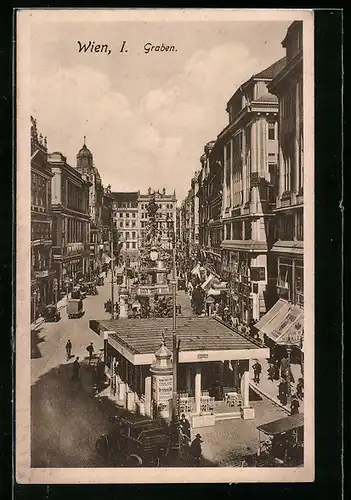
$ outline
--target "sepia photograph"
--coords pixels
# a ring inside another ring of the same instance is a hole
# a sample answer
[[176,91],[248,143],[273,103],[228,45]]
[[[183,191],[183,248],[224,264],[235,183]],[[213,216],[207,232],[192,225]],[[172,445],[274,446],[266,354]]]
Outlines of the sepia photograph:
[[17,191],[16,330],[16,478],[19,483],[290,482],[314,481],[314,93],[313,12],[308,10],[129,9],[19,9],[16,14]]

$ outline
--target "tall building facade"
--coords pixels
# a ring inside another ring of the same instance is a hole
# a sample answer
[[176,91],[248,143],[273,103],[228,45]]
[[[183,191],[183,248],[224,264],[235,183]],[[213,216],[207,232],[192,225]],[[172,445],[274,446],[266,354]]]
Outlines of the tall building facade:
[[68,280],[76,280],[85,275],[89,275],[90,246],[89,242],[90,236],[89,188],[92,186],[86,174],[81,174],[74,168],[67,163],[66,157],[59,152],[54,152],[47,157],[53,174],[52,183],[52,232],[53,266],[57,276],[60,293],[64,294]]
[[197,177],[197,185],[200,187],[197,193],[198,205],[200,208],[199,233],[200,243],[202,247],[201,253],[206,264],[207,270],[218,276],[221,272],[221,245],[223,234],[221,207],[222,207],[223,157],[223,152],[220,148],[216,148],[216,142],[212,141],[207,143],[204,149],[204,154],[200,157],[201,167],[201,175]]
[[303,209],[304,167],[303,144],[303,32],[302,21],[295,21],[289,27],[285,38],[282,44],[286,51],[286,64],[269,85],[269,91],[279,99],[279,173],[277,185],[277,193],[275,213],[277,231],[275,236],[276,240],[272,248],[272,279],[277,291],[278,296],[302,307],[304,299],[303,268]]
[[237,311],[246,323],[251,319],[258,320],[269,307],[268,253],[273,239],[272,209],[275,204],[275,189],[277,181],[278,143],[278,98],[267,91],[267,86],[285,65],[285,57],[274,64],[252,77],[237,90],[227,104],[227,110],[229,117],[229,125],[219,134],[215,147],[223,150],[223,200],[222,207],[223,229],[223,271],[230,282]]
[[52,225],[51,202],[51,184],[52,176],[51,167],[48,161],[47,145],[47,141],[37,129],[37,121],[31,116],[31,321],[34,321],[40,314],[41,309],[55,300],[55,289],[54,273],[52,269]]
[[78,153],[76,159],[76,167],[78,172],[90,182],[89,193],[90,237],[90,251],[89,274],[96,274],[99,270],[99,256],[102,243],[103,245],[102,222],[102,211],[104,191],[101,178],[98,170],[94,164],[94,159],[91,151],[87,148],[84,136],[84,142],[82,147]]
[[136,265],[138,261],[138,256],[140,240],[139,229],[138,196],[139,192],[111,192],[112,198],[113,219],[119,235],[120,247],[120,253],[124,258],[128,257],[132,266]]

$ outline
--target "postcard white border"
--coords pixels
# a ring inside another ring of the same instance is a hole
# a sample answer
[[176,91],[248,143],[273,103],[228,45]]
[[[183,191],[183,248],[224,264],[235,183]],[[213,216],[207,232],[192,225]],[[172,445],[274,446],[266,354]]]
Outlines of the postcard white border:
[[[314,221],[314,16],[312,10],[288,9],[253,9],[249,10],[231,9],[204,9],[192,10],[140,9],[136,10],[120,9],[91,10],[68,9],[19,9],[16,16],[17,28],[16,54],[17,58],[16,78],[17,116],[17,203],[16,226],[17,243],[16,266],[16,402],[16,481],[21,484],[97,484],[198,483],[309,482],[314,481],[314,332],[314,271]],[[230,21],[283,21],[304,20],[304,163],[305,186],[304,195],[304,263],[305,295],[305,329],[307,333],[304,345],[306,374],[305,381],[305,459],[303,468],[198,468],[195,475],[193,468],[122,469],[118,468],[30,468],[30,268],[30,149],[29,118],[31,113],[30,90],[30,62],[29,43],[30,25],[37,22],[92,22],[107,21],[111,22],[138,21],[184,22],[199,21]]]

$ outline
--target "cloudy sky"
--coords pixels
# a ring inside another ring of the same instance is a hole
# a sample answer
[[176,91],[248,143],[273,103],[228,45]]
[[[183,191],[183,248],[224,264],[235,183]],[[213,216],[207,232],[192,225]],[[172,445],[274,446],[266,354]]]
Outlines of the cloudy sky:
[[[95,166],[99,169],[104,185],[111,184],[114,191],[156,189],[165,187],[170,190],[176,189],[178,199],[183,199],[187,192],[192,173],[199,168],[199,160],[206,142],[213,140],[227,123],[226,103],[242,82],[285,55],[281,43],[291,22],[170,22],[166,23],[148,22],[110,22],[31,23],[30,43],[31,110],[41,132],[48,137],[49,151],[61,151],[73,167],[76,163],[76,155],[81,146],[85,134],[87,145],[94,155]],[[78,53],[78,41],[109,45],[111,54]],[[176,46],[177,52],[144,54],[143,46],[147,41],[155,45],[163,43]],[[125,39],[128,53],[120,53],[120,46]]]

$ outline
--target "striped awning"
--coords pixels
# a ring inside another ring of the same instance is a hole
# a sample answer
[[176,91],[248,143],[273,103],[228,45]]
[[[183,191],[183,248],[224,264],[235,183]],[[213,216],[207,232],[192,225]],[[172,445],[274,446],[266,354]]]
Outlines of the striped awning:
[[213,281],[216,280],[215,276],[212,274],[210,274],[207,278],[203,284],[202,282],[201,288],[205,291],[209,290],[211,288],[212,284]]
[[301,347],[303,338],[304,324],[304,314],[302,309],[297,305],[291,304],[285,300],[279,299],[269,311],[256,323],[255,327],[270,338],[276,343],[282,345],[295,345]]
[[212,284],[212,287],[216,290],[218,290],[223,291],[228,290],[228,283],[223,281],[222,282],[216,281],[215,280]]

